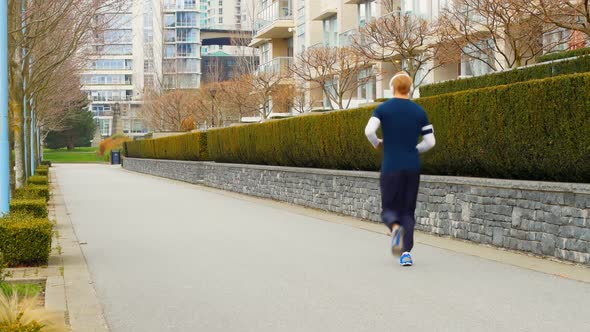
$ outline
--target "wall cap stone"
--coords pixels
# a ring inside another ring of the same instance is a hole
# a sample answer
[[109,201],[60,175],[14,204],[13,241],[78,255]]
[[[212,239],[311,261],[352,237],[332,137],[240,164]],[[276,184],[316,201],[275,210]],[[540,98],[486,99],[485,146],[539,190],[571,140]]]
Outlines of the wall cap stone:
[[[505,189],[568,193],[590,195],[590,184],[584,183],[570,183],[539,181],[512,180],[487,178],[449,176],[421,175],[421,182],[434,183],[439,183],[487,187]],[[207,161],[190,161],[174,160],[148,159],[149,160],[159,162],[159,161],[177,163],[190,163],[233,168],[251,169],[309,174],[328,175],[377,179],[381,176],[379,172],[361,171],[354,171],[323,169],[278,166],[239,164],[219,163]],[[124,158],[131,160],[142,158]]]

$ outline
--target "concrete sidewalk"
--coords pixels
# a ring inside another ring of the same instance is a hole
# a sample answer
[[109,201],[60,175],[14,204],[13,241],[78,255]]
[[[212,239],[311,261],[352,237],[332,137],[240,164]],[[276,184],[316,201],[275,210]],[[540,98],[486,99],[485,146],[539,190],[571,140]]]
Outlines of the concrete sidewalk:
[[88,243],[83,249],[108,321],[113,331],[388,331],[394,328],[412,331],[581,331],[590,326],[590,284],[578,280],[590,281],[588,269],[446,239],[420,235],[414,253],[416,264],[412,269],[402,269],[388,254],[386,237],[381,226],[288,205],[127,172],[117,167],[92,165],[57,165],[56,174],[79,239]]
[[61,189],[60,185],[55,174],[55,167],[51,167],[51,172],[53,181],[52,186],[52,195],[53,207],[59,233],[59,245],[61,248],[61,264],[63,268],[62,276],[65,289],[65,297],[70,325],[73,332],[105,332],[109,330],[102,308],[97,296],[92,278],[89,272],[85,257],[82,252],[78,238],[72,224],[68,210]]

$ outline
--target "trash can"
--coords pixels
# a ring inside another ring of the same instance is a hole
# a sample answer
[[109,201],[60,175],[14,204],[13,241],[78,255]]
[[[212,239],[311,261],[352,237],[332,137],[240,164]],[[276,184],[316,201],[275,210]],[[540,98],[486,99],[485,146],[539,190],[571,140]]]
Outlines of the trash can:
[[117,165],[121,164],[121,157],[120,150],[112,150],[111,153],[111,165]]

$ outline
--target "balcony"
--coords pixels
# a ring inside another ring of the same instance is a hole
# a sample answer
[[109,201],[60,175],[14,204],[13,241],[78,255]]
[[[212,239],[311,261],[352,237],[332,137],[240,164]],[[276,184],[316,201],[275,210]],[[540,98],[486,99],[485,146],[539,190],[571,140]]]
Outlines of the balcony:
[[255,29],[255,39],[288,38],[293,36],[292,30],[295,26],[295,21],[294,19],[290,1],[281,0],[270,3],[270,5],[260,10],[257,19]]
[[263,64],[258,67],[257,74],[262,74],[275,75],[282,78],[289,77],[291,76],[290,68],[293,63],[293,57],[278,57],[264,64]]
[[338,42],[340,47],[349,47],[353,46],[355,38],[357,38],[361,37],[360,33],[359,33],[358,29],[353,29],[349,30],[339,34],[339,38]]

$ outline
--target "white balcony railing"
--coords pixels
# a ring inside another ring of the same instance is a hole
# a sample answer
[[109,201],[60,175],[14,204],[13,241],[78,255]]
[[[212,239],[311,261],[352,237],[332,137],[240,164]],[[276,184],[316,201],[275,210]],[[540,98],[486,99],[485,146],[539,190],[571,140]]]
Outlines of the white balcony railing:
[[358,30],[359,29],[352,29],[350,30],[349,30],[339,34],[339,46],[342,47],[348,47],[353,45],[354,43],[355,38],[359,38],[360,34]]
[[283,77],[290,75],[290,68],[293,63],[293,57],[278,57],[266,63],[259,66],[257,71],[259,74],[263,73],[271,75],[277,75]]
[[277,21],[282,20],[293,20],[293,13],[291,3],[291,1],[287,0],[281,0],[270,3],[267,7],[261,9],[258,14],[255,30],[257,32],[264,29]]

